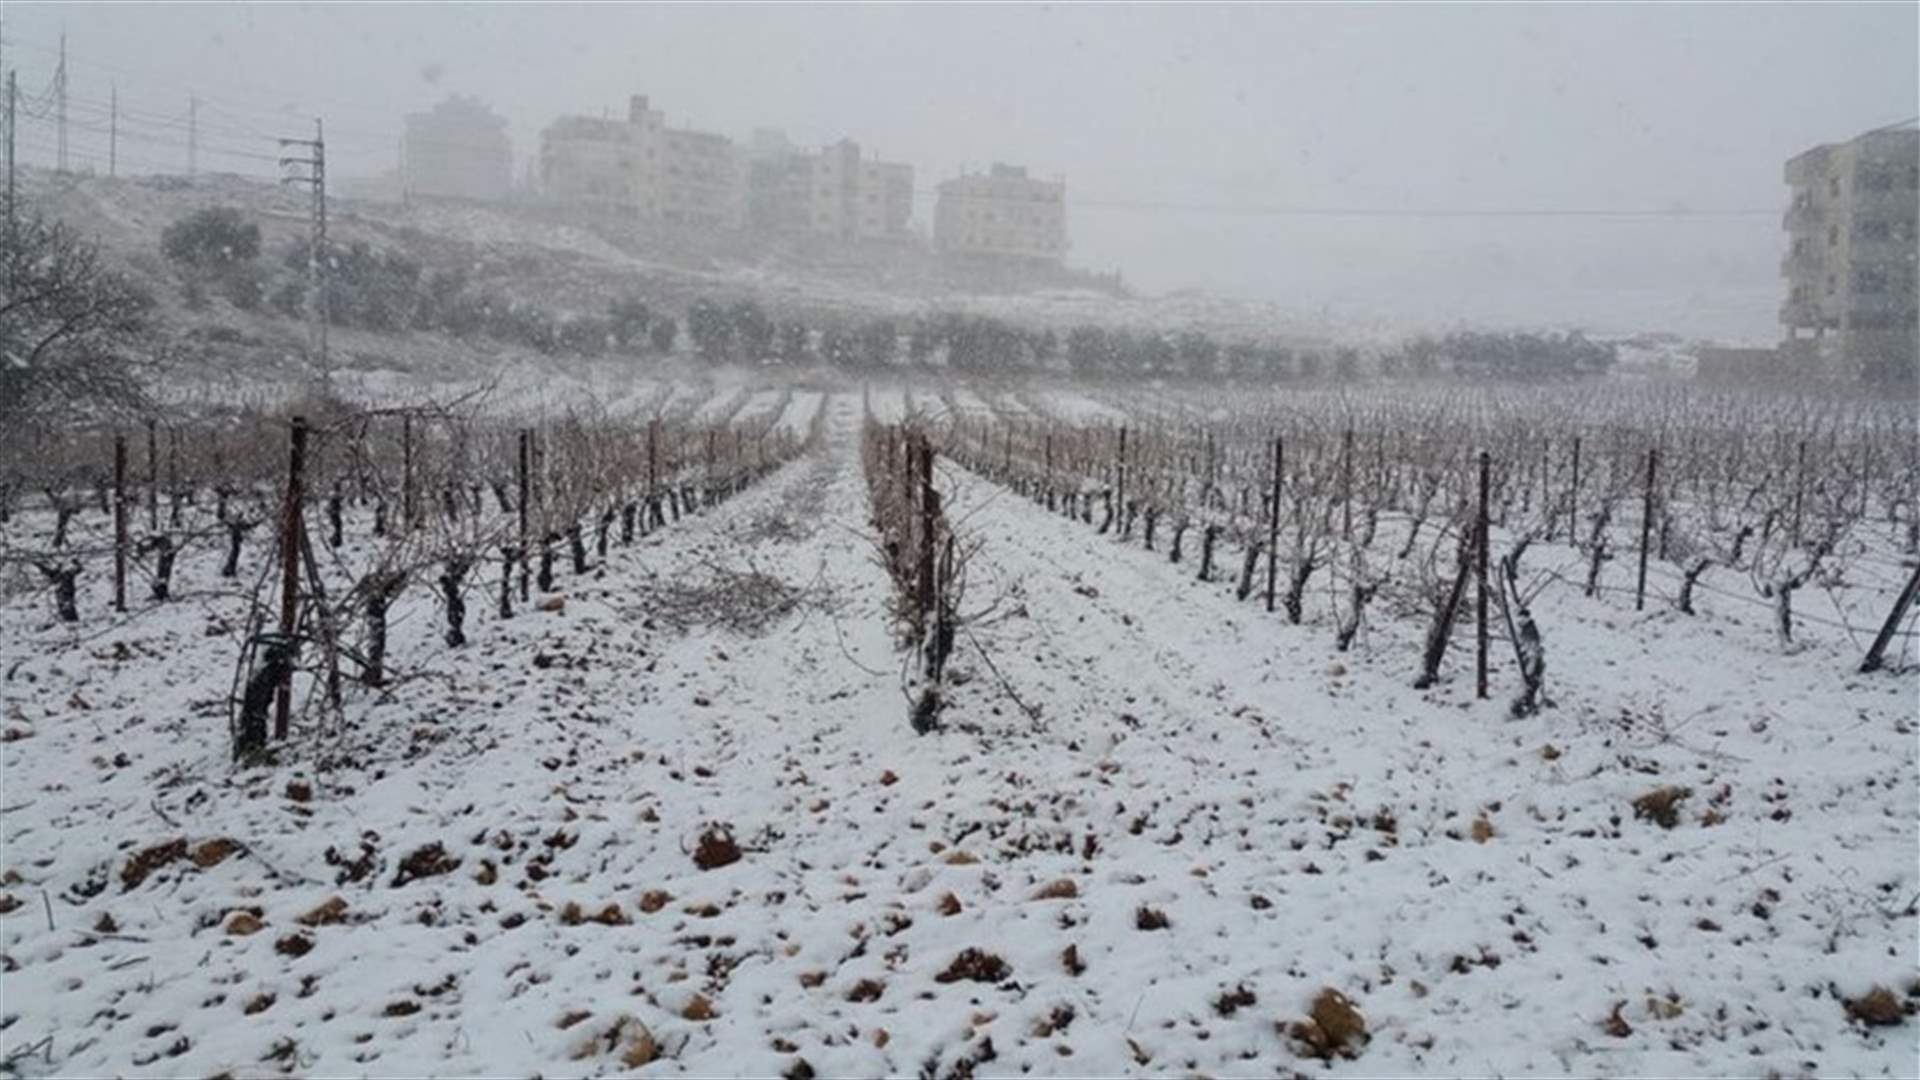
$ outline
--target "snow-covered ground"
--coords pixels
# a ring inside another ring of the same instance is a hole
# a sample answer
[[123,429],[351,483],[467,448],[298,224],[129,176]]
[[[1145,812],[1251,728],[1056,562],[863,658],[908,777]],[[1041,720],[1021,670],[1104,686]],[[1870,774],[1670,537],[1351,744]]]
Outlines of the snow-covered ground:
[[814,417],[823,406],[826,393],[816,390],[797,390],[791,395],[775,426],[796,436],[804,436]]
[[[1406,1074],[1913,1075],[1919,1026],[1860,1024],[1844,1003],[1882,984],[1910,1010],[1916,998],[1915,676],[1852,676],[1848,642],[1818,638],[1783,656],[1746,614],[1687,618],[1555,589],[1542,598],[1554,709],[1515,722],[1500,699],[1478,703],[1458,655],[1435,690],[1408,690],[1421,627],[1382,618],[1350,655],[1335,653],[1326,625],[1292,626],[1155,553],[1099,535],[941,462],[948,518],[975,540],[945,731],[913,734],[858,462],[859,393],[832,395],[826,445],[735,500],[621,548],[586,578],[561,577],[562,610],[495,619],[477,599],[465,649],[442,646],[433,596],[418,588],[396,609],[391,661],[402,677],[382,693],[352,690],[341,724],[299,733],[274,767],[233,768],[224,723],[245,600],[217,578],[211,551],[184,555],[175,602],[110,616],[104,573],[87,577],[78,629],[55,624],[39,590],[11,587],[0,601],[4,696],[0,1053],[20,1075],[889,1075]],[[1371,1034],[1328,1062],[1287,1033],[1326,987],[1350,998]],[[1635,798],[1682,787],[1670,828],[1635,813]],[[713,827],[729,830],[738,861],[702,870],[695,855],[724,853]],[[904,412],[906,393],[874,387],[875,412]]]

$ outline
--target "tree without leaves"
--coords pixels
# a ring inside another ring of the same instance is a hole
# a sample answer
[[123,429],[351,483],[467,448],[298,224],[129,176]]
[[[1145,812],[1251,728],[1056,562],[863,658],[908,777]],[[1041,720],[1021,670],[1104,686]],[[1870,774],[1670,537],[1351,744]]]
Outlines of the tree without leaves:
[[144,401],[131,356],[151,302],[147,296],[105,263],[98,248],[65,223],[49,222],[36,211],[17,220],[14,240],[0,256],[0,427],[11,427],[27,419],[56,422],[115,408],[136,408]]

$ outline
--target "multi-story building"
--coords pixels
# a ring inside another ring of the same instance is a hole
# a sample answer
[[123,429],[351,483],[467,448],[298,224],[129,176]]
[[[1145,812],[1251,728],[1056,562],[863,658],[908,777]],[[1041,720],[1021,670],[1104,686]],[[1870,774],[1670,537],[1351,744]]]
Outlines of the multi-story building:
[[863,159],[858,143],[844,138],[816,155],[811,162],[812,231],[851,240],[898,238],[905,235],[912,211],[913,175],[910,165]]
[[540,187],[550,202],[596,213],[736,229],[745,222],[746,173],[741,155],[730,140],[720,135],[665,127],[663,112],[650,108],[646,96],[631,97],[625,120],[579,116],[561,117],[542,132]]
[[1920,195],[1920,131],[1912,123],[1868,132],[1845,143],[1820,145],[1788,160],[1783,173],[1793,195],[1783,221],[1790,243],[1781,267],[1789,289],[1779,314],[1787,336],[1782,348],[1804,372],[1822,377],[1912,382],[1920,372],[1916,333],[1916,264],[1920,251],[1920,232],[1916,232],[1916,208]]
[[744,226],[746,206],[746,177],[744,160],[732,141],[722,135],[679,129],[665,129],[661,143],[661,163],[657,181],[661,197],[659,216],[670,222],[734,229]]
[[499,202],[507,197],[511,185],[512,156],[506,121],[473,97],[452,96],[426,112],[409,114],[405,119],[402,152],[401,179],[404,194],[411,197],[448,198]]
[[765,130],[756,133],[749,196],[752,223],[758,228],[777,231],[802,231],[849,240],[893,240],[907,236],[913,201],[913,171],[911,165],[865,159],[857,142],[846,138],[813,154],[796,151],[779,133]]
[[965,175],[939,184],[934,217],[934,239],[937,249],[950,254],[1061,263],[1067,250],[1064,182],[1032,179],[1025,168],[995,163],[987,173]]
[[646,96],[631,97],[627,117],[621,120],[574,115],[559,118],[542,131],[539,184],[542,193],[550,202],[594,213],[650,219],[659,216],[661,200],[657,182],[664,120],[662,112],[650,108]]
[[810,156],[800,152],[785,151],[777,153],[757,154],[749,164],[748,191],[748,220],[753,228],[767,232],[806,232],[812,227],[812,202],[813,164]]

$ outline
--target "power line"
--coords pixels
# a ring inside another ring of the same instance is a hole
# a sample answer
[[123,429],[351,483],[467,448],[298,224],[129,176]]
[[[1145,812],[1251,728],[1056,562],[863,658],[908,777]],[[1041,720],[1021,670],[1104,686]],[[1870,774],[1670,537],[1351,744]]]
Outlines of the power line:
[[1285,217],[1460,219],[1532,218],[1640,219],[1644,220],[1773,218],[1781,214],[1778,208],[1716,210],[1576,207],[1572,208],[1433,208],[1306,206],[1206,203],[1117,199],[1084,198],[1072,200],[1072,206],[1105,209],[1127,209]]
[[[1246,217],[1417,220],[1584,220],[1616,223],[1697,221],[1701,222],[1770,219],[1780,214],[1778,207],[1726,209],[1619,207],[1446,207],[1307,205],[1174,200],[1094,196],[1069,199],[1066,204],[1077,210],[1109,210]],[[187,117],[175,117],[129,109],[122,112],[123,117],[137,116],[149,124],[184,129],[188,134],[190,171],[194,165],[197,128],[240,139],[273,139],[246,122],[246,116],[271,117],[274,124],[285,120],[286,112],[203,97],[191,97]],[[405,132],[336,127],[336,150],[343,134],[348,147],[370,154],[385,153]],[[28,116],[40,118],[60,98],[77,105],[83,99],[66,97],[65,60],[36,105],[27,101]],[[497,145],[446,139],[412,138],[410,144],[428,148],[492,151]],[[989,195],[940,194],[937,186],[913,188],[913,199],[999,202]],[[204,105],[229,117],[232,122],[213,129],[198,123],[198,107]],[[391,108],[330,98],[316,99],[354,109],[391,115]],[[147,75],[116,65],[75,60],[80,66],[138,75],[164,82],[175,80]],[[52,55],[58,50],[13,36],[5,41]],[[262,155],[229,147],[219,152],[249,160]],[[99,102],[86,103],[99,110]]]

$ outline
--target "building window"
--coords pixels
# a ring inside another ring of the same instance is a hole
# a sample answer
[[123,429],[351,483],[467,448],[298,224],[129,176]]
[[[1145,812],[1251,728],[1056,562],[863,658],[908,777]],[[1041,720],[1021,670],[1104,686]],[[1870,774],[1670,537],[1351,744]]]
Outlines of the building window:
[[1829,247],[1837,246],[1839,238],[1839,230],[1837,225],[1829,226],[1827,243]]
[[1828,187],[1830,197],[1837,199],[1840,195],[1841,184],[1838,177],[1830,177]]
[[1826,280],[1826,293],[1830,296],[1837,293],[1837,275],[1829,274]]

